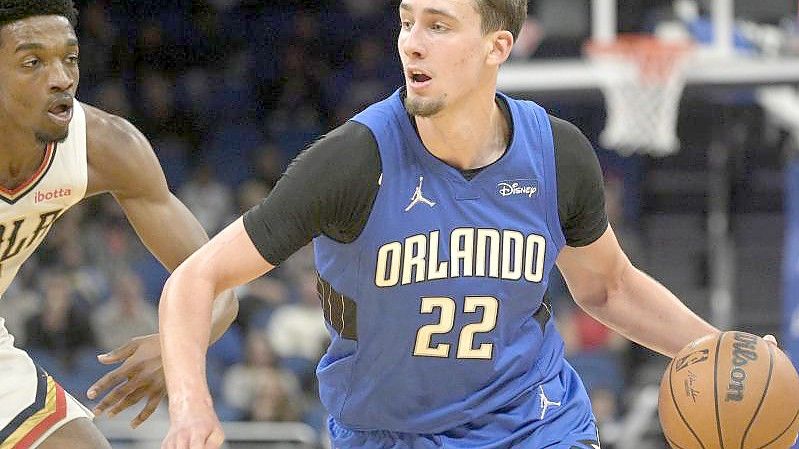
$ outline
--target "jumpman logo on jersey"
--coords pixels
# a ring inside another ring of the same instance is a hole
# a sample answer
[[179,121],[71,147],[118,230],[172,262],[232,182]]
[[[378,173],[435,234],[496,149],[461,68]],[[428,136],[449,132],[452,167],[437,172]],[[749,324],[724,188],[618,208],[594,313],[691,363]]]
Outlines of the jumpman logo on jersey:
[[540,390],[539,397],[540,397],[541,413],[539,419],[544,419],[545,414],[547,410],[550,406],[560,406],[562,402],[555,402],[551,401],[547,398],[543,388],[543,386],[539,386]]
[[435,206],[435,202],[428,199],[423,196],[422,191],[423,176],[419,176],[419,183],[415,190],[413,195],[412,195],[410,204],[405,208],[405,212],[407,212],[414,206],[419,203],[426,204],[431,207]]

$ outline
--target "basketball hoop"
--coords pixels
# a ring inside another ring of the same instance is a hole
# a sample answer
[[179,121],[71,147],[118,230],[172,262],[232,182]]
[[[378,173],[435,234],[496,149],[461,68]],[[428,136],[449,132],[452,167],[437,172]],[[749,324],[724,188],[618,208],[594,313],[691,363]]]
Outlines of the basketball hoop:
[[616,41],[606,43],[590,42],[586,45],[585,51],[600,70],[600,85],[605,97],[607,112],[607,124],[600,137],[600,142],[603,146],[614,149],[627,156],[636,152],[661,156],[671,154],[678,150],[679,142],[676,134],[677,116],[680,100],[685,83],[684,69],[691,53],[692,43],[685,41],[665,41],[649,35],[619,35]]

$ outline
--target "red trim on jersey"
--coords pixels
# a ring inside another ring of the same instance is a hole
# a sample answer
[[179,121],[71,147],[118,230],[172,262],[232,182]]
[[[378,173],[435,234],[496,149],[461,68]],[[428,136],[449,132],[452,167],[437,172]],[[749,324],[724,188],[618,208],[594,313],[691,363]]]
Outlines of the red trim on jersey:
[[43,434],[54,425],[66,417],[67,409],[65,393],[61,386],[56,382],[54,380],[54,384],[56,391],[56,404],[55,411],[49,416],[43,420],[37,425],[16,444],[12,449],[27,449]]
[[45,154],[40,165],[34,173],[26,180],[21,184],[13,189],[9,189],[1,185],[0,186],[0,193],[10,196],[15,195],[29,186],[41,177],[45,170],[49,165],[54,152],[54,142],[47,145]]

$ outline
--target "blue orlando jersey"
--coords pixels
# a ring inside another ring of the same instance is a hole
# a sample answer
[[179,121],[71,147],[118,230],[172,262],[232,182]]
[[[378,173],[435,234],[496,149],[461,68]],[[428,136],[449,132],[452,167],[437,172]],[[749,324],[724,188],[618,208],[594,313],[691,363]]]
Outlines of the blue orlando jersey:
[[343,244],[321,235],[313,241],[326,320],[333,339],[317,370],[323,404],[339,423],[356,430],[378,429],[412,433],[441,433],[503,407],[525,391],[556,376],[563,366],[563,342],[552,323],[537,319],[551,270],[565,241],[558,217],[554,150],[549,118],[538,104],[506,98],[512,118],[512,140],[504,156],[467,181],[460,172],[430,154],[420,140],[397,92],[387,99],[368,108],[353,119],[370,128],[378,144],[382,167],[380,187],[365,228],[355,242]]

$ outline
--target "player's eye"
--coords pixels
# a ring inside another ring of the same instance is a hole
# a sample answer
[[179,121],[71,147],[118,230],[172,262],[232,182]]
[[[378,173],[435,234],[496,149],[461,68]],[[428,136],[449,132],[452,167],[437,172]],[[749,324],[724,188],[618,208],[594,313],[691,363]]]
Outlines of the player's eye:
[[433,24],[432,24],[430,28],[434,31],[437,32],[442,32],[447,30],[448,29],[444,24],[437,22]]
[[402,20],[401,23],[401,28],[406,31],[411,29],[412,25],[412,23],[408,20]]
[[66,59],[69,64],[77,65],[79,61],[79,59],[78,55],[74,54],[67,56],[67,58]]
[[30,58],[32,59],[28,59],[23,62],[23,67],[29,68],[33,68],[37,67],[40,63],[40,60],[37,58]]

